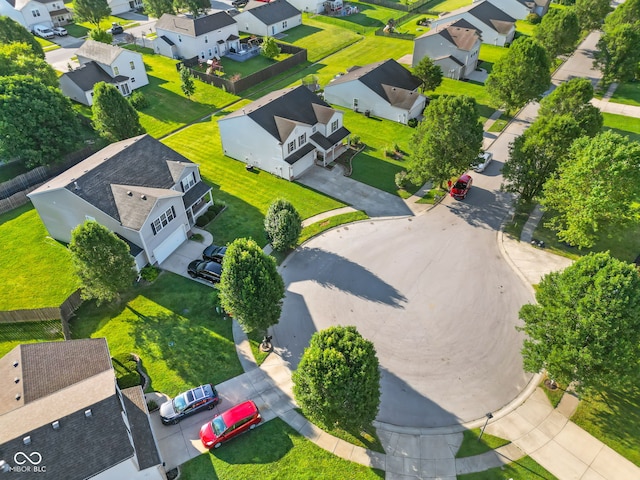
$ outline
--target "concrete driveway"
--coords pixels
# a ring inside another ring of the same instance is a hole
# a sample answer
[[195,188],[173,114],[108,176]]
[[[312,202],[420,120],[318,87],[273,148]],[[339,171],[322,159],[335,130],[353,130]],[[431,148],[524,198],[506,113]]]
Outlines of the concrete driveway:
[[[199,228],[193,227],[192,234],[200,234],[204,238],[202,242],[187,240],[181,245],[166,259],[158,266],[164,270],[170,271],[184,277],[191,278],[187,272],[188,263],[196,259],[201,259],[203,250],[208,246],[213,243],[213,236],[208,232]],[[196,279],[193,279],[201,283],[211,286],[211,283]]]

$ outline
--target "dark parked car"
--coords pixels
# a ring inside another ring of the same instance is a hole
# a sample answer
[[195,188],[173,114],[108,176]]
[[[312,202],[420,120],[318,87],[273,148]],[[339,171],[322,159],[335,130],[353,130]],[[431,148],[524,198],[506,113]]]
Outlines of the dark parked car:
[[222,443],[229,440],[242,433],[254,428],[260,423],[262,419],[257,406],[254,402],[250,400],[235,406],[223,413],[214,417],[211,421],[202,426],[200,430],[200,437],[203,444],[206,448],[216,448],[220,447]]
[[232,6],[238,8],[242,8],[246,6],[248,2],[248,0],[233,0],[232,2]]
[[111,28],[107,30],[107,33],[109,33],[113,35],[117,34],[121,34],[124,32],[124,28],[120,25],[116,23],[113,23]]
[[176,424],[184,418],[199,411],[206,409],[212,410],[220,401],[219,395],[213,385],[209,384],[205,384],[178,395],[174,399],[164,403],[160,407],[160,415],[163,424]]
[[460,200],[465,198],[468,192],[472,185],[472,177],[464,173],[453,185],[450,191],[450,195],[456,199]]
[[226,246],[209,245],[203,252],[203,260],[214,261],[220,263],[223,261],[227,248]]
[[193,278],[201,278],[213,283],[219,282],[222,271],[222,267],[220,263],[212,261],[202,260],[193,260],[188,266],[188,274]]

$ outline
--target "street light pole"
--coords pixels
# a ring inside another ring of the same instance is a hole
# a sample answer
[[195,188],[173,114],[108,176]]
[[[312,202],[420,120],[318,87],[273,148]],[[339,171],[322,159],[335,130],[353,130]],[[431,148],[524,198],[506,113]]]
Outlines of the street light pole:
[[493,416],[491,412],[490,412],[486,414],[486,420],[484,425],[481,430],[478,440],[478,442],[481,440],[482,436],[487,425],[489,420],[493,418]]

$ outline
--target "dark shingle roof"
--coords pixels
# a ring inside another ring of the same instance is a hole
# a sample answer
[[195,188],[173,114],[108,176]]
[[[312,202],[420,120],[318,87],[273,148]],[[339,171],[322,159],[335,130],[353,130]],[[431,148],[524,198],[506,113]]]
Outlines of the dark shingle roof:
[[294,17],[300,15],[300,11],[285,0],[275,0],[268,3],[253,1],[248,3],[244,11],[248,11],[265,25],[272,25]]
[[468,10],[472,15],[479,19],[485,24],[493,26],[494,29],[500,33],[507,33],[510,28],[517,20],[489,2],[480,2]]
[[[107,65],[111,65],[119,55],[125,51],[122,47],[116,46],[88,39],[82,45],[75,53],[79,56],[84,57]],[[135,54],[141,55],[134,52],[131,52]]]
[[95,84],[99,82],[104,82],[113,84],[117,81],[108,74],[94,61],[91,61],[82,65],[78,68],[72,71],[64,73],[62,76],[67,78],[77,85],[81,89],[85,92],[93,90]]
[[444,25],[431,30],[417,38],[423,38],[429,36],[439,35],[450,43],[454,45],[461,50],[467,51],[471,50],[476,43],[481,38],[480,31],[471,25],[468,27],[462,27],[463,22],[469,24],[464,20],[459,20],[459,21]]
[[162,29],[171,31],[179,34],[183,34],[196,37],[213,31],[237,23],[230,15],[223,11],[209,15],[200,17],[195,19],[182,16],[178,16],[164,13],[156,24],[156,29]]
[[286,139],[296,123],[307,125],[314,125],[318,123],[326,124],[335,111],[325,102],[303,85],[291,88],[275,91],[230,114],[220,121],[230,118],[247,115],[279,141]]
[[138,462],[139,468],[141,470],[160,464],[160,459],[149,421],[145,398],[141,386],[136,386],[122,390],[122,393],[125,407]]

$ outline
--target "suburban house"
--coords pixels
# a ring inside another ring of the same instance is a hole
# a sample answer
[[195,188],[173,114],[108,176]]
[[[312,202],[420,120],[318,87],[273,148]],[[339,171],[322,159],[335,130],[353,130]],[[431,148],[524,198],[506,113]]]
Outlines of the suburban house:
[[117,385],[106,338],[96,338],[18,345],[0,359],[0,473],[13,472],[15,478],[34,479],[43,478],[58,480],[91,478],[97,480],[123,479],[142,480],[167,479],[150,425],[148,412],[142,388],[138,386],[121,390]]
[[179,246],[185,241],[197,217],[212,203],[211,188],[203,182],[197,165],[147,134],[113,143],[39,187],[28,195],[52,238],[69,243],[73,228],[87,220],[94,220],[109,229],[128,243],[139,270],[147,264],[161,263]]
[[127,96],[134,90],[144,86],[149,83],[142,57],[140,53],[92,40],[88,40],[77,50],[77,57],[80,64],[79,68],[61,75],[59,81],[62,92],[71,99],[89,106],[93,104],[93,89],[95,84],[102,81],[113,84],[119,90],[122,95]]
[[126,12],[133,11],[138,9],[143,8],[143,0],[108,0],[108,4],[111,9],[113,15],[118,15]]
[[[547,13],[551,0],[486,0],[509,15],[517,19],[525,19],[529,14],[534,13],[541,17]],[[482,0],[474,0],[475,3]]]
[[288,0],[295,8],[302,12],[315,13],[325,13],[325,0]]
[[441,67],[444,76],[458,80],[468,77],[477,67],[481,42],[480,32],[465,20],[461,19],[432,29],[414,40],[413,64],[414,68],[424,56],[431,58],[435,64]]
[[404,124],[410,119],[420,116],[426,105],[426,97],[416,91],[421,86],[422,81],[393,59],[389,59],[361,67],[357,66],[349,69],[348,73],[332,80],[324,89],[324,97],[327,102],[338,105],[371,115],[384,118]]
[[505,46],[513,41],[515,34],[515,25],[516,19],[491,3],[487,0],[464,7],[442,16],[437,19],[432,20],[430,28],[435,29],[449,23],[463,19],[474,28],[480,31],[482,43],[500,46]]
[[190,58],[197,57],[202,61],[223,56],[230,50],[238,51],[239,45],[238,26],[236,22],[227,12],[222,11],[212,14],[195,18],[165,14],[158,20],[155,27],[157,35],[155,42],[155,52],[171,58]]
[[334,109],[303,85],[273,92],[230,114],[218,121],[223,150],[226,155],[246,163],[248,167],[258,167],[263,170],[288,180],[292,180],[300,176],[316,162],[325,166],[334,161],[346,148],[344,143],[351,133],[343,125],[343,112]]
[[72,19],[72,13],[66,8],[63,0],[0,0],[0,16],[8,16],[22,25],[26,28],[31,31],[34,25],[41,24],[49,27],[67,25]]
[[255,0],[251,0],[245,7],[242,12],[233,16],[238,25],[239,30],[245,32],[261,36],[274,36],[289,29],[302,24],[301,12],[286,0],[275,0],[267,3]]

